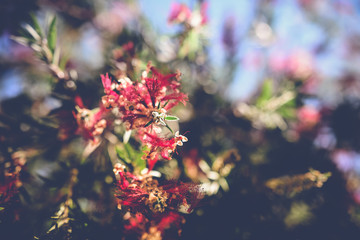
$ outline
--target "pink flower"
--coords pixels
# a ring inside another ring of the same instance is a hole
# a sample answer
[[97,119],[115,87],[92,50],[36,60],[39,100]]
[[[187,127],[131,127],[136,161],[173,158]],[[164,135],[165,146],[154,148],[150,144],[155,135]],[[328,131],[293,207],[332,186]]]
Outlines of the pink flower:
[[177,213],[173,212],[167,212],[163,214],[159,214],[151,220],[147,219],[142,213],[131,214],[127,220],[127,224],[124,226],[125,230],[127,236],[131,236],[135,239],[168,239],[166,230],[172,228],[177,230],[179,237],[181,233],[181,225],[185,223],[184,217]]
[[0,207],[2,207],[6,204],[17,194],[18,190],[17,186],[16,188],[17,177],[15,175],[13,176],[7,176],[5,180],[1,182],[0,183]]
[[321,116],[319,112],[316,108],[313,107],[308,105],[305,105],[298,109],[297,115],[302,129],[309,129],[316,125],[320,120]]
[[126,220],[128,220],[127,224],[124,225],[124,230],[125,228],[126,235],[135,235],[139,238],[141,237],[143,233],[147,231],[146,226],[146,224],[148,221],[144,215],[140,213],[136,213],[135,215],[130,216],[130,218]]
[[93,141],[97,140],[94,138],[102,134],[104,130],[107,126],[107,122],[105,119],[106,110],[101,105],[100,109],[91,110],[84,108],[77,107],[77,113],[74,112],[73,114],[76,119],[78,126],[77,132],[82,135],[83,135],[85,139],[90,139]]
[[152,134],[147,132],[143,132],[140,136],[142,136],[141,141],[146,144],[149,148],[150,150],[146,152],[146,155],[144,156],[144,160],[146,160],[148,164],[148,166],[149,172],[153,168],[157,161],[161,158],[169,160],[171,160],[171,156],[175,151],[176,153],[176,147],[178,146],[182,146],[184,142],[186,142],[189,140],[184,136],[179,134],[179,132],[176,132],[174,137],[169,139],[162,138],[157,136],[156,134]]
[[297,50],[289,54],[279,51],[274,51],[270,56],[270,66],[274,72],[282,72],[296,78],[304,79],[308,79],[313,73],[313,65],[314,65],[312,57],[307,51]]
[[191,212],[200,199],[201,197],[199,186],[191,183],[185,183],[173,181],[168,181],[162,184],[161,184],[156,180],[149,176],[143,176],[137,177],[128,172],[126,172],[124,168],[122,169],[115,165],[114,171],[118,180],[116,184],[117,188],[115,195],[118,200],[118,207],[120,208],[124,207],[132,212],[140,212],[147,215],[162,213],[166,211],[177,211],[184,208],[186,211]]
[[11,202],[11,201],[18,192],[18,189],[22,186],[22,182],[20,178],[20,174],[24,167],[26,162],[26,158],[24,153],[20,151],[16,152],[15,152],[11,155],[12,161],[8,162],[9,166],[3,168],[1,173],[0,186],[0,207],[4,207],[6,205]]
[[182,4],[175,2],[171,5],[170,13],[168,18],[168,22],[171,23],[184,23],[190,19],[191,15],[191,10],[184,4]]
[[185,24],[190,27],[195,28],[201,26],[202,26],[208,23],[208,18],[206,13],[207,11],[208,6],[208,2],[205,2],[201,3],[200,8],[199,10],[195,10],[191,11],[189,7],[187,5],[174,2],[171,6],[170,13],[168,18],[168,22],[172,24]]
[[108,109],[117,107],[120,113],[120,118],[127,123],[127,128],[132,129],[148,127],[152,123],[159,123],[156,118],[162,113],[172,108],[180,102],[185,104],[187,100],[187,97],[184,93],[180,92],[179,73],[164,75],[160,73],[153,67],[148,66],[148,69],[143,76],[140,82],[133,82],[128,78],[122,78],[117,81],[113,81],[107,76],[102,76],[102,80],[106,95],[102,99],[104,107]]
[[207,13],[208,5],[209,5],[207,1],[205,1],[201,3],[200,9],[200,13],[202,18],[201,25],[204,25],[208,23],[208,18]]

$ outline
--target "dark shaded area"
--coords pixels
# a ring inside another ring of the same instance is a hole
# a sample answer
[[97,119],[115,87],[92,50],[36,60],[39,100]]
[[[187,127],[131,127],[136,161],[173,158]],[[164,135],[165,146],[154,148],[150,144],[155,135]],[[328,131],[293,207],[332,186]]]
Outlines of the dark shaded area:
[[[289,138],[286,131],[276,127],[272,129],[255,127],[252,120],[235,114],[233,105],[223,99],[223,87],[213,93],[206,92],[206,86],[198,83],[212,78],[208,61],[199,64],[186,58],[179,60],[173,60],[169,63],[159,62],[158,65],[166,69],[176,66],[177,61],[183,61],[193,73],[184,76],[193,84],[190,99],[192,116],[180,124],[180,129],[187,131],[186,136],[189,140],[175,155],[179,169],[180,181],[189,182],[193,179],[186,173],[186,163],[181,159],[195,151],[195,158],[202,159],[211,165],[216,157],[231,149],[236,149],[241,157],[226,178],[230,191],[220,188],[216,194],[205,197],[191,214],[183,214],[186,220],[180,238],[176,229],[165,229],[165,239],[292,239],[302,240],[321,239],[358,239],[360,235],[360,213],[354,211],[359,208],[346,174],[333,161],[334,150],[341,149],[360,151],[360,103],[358,99],[346,100],[333,108],[324,109],[315,125],[308,128],[288,125],[297,134],[295,138]],[[6,206],[6,211],[0,211],[0,232],[5,239],[31,239],[35,236],[41,239],[123,239],[125,209],[118,209],[114,197],[114,183],[113,164],[108,147],[112,137],[123,137],[109,134],[98,148],[85,157],[81,154],[87,145],[80,139],[74,111],[80,100],[84,106],[90,109],[97,107],[104,91],[97,71],[106,72],[114,68],[114,60],[123,61],[130,72],[137,70],[132,64],[133,58],[140,57],[146,63],[156,51],[146,37],[141,25],[138,21],[132,29],[124,29],[122,33],[112,38],[110,33],[98,31],[114,44],[104,43],[104,49],[118,49],[117,54],[107,53],[104,66],[89,73],[95,75],[89,79],[79,78],[71,90],[64,82],[48,80],[40,70],[36,79],[51,86],[49,95],[38,99],[25,91],[14,97],[3,99],[0,104],[0,170],[4,170],[17,148],[28,151],[26,168],[21,172],[22,185],[17,196]],[[3,0],[0,4],[0,33],[17,33],[21,24],[30,21],[30,13],[44,6],[55,10],[73,30],[79,29],[88,23],[93,25],[96,4],[91,1],[55,1]],[[333,174],[322,186],[309,189],[303,189],[295,194],[277,194],[265,185],[270,179],[308,173],[310,168]],[[72,199],[69,216],[72,220],[46,235],[55,221],[51,219],[59,209],[59,205],[65,202],[73,169],[78,170],[75,186],[71,191]],[[229,64],[224,71],[224,79],[234,79],[237,60],[233,54],[240,42],[233,39],[231,23],[227,23],[227,34],[232,39],[223,39],[230,53],[226,58]],[[329,127],[337,142],[332,147],[319,147],[314,144],[314,140],[322,127]],[[299,91],[306,84],[295,76],[288,76],[288,81],[294,83],[294,88],[297,93],[293,110],[299,110],[308,94]],[[60,106],[46,108],[40,105],[47,97],[58,102]],[[0,59],[2,73],[15,67],[16,63],[6,63],[5,59]],[[20,61],[18,71],[28,72],[30,67]],[[137,149],[139,144],[132,138],[129,142]],[[139,81],[140,73],[129,77]],[[135,47],[124,48],[130,41]],[[49,110],[41,116],[38,110]],[[138,239],[134,234],[125,239]],[[288,118],[287,122],[301,121]],[[77,67],[70,62],[67,67]],[[0,181],[6,177],[1,172]],[[25,76],[23,82],[30,80]],[[305,214],[298,218],[296,214]]]
[[14,35],[19,28],[21,24],[30,20],[30,12],[34,11],[38,9],[38,5],[36,4],[36,0],[2,0],[0,6],[0,34],[5,32],[9,32]]

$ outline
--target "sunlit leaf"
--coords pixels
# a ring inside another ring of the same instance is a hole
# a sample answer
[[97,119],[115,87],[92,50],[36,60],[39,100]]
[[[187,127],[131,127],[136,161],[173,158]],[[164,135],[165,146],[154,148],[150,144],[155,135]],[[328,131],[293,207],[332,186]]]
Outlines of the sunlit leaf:
[[146,123],[144,127],[147,127],[154,121],[153,120],[149,121],[148,123]]
[[45,36],[44,35],[37,19],[35,15],[33,14],[31,14],[32,22],[33,22],[33,26],[35,30],[40,36],[41,37]]
[[144,169],[145,167],[146,169],[146,161],[143,159],[142,158],[143,154],[144,156],[148,150],[149,150],[147,146],[143,146],[145,147],[142,147],[141,151],[139,151],[139,153],[137,157],[134,161],[134,166],[140,171]]
[[301,192],[305,190],[310,189],[314,187],[321,188],[331,175],[331,172],[322,173],[316,170],[310,169],[310,171],[304,174],[300,174],[291,176],[285,176],[268,180],[265,185],[274,192],[279,195],[284,195],[288,197],[292,197]]
[[123,136],[123,141],[125,144],[128,143],[129,140],[131,136],[132,130],[129,130],[125,132]]
[[178,54],[180,58],[184,58],[187,57],[191,59],[194,59],[195,55],[195,53],[199,50],[201,45],[200,40],[200,36],[198,32],[194,30],[190,30],[192,31],[189,31],[182,43],[182,45],[179,50]]
[[131,159],[135,158],[136,154],[136,150],[130,145],[132,144],[127,144],[129,143],[125,144],[124,143],[124,147],[127,154],[130,159]]
[[26,46],[29,45],[29,41],[30,42],[28,38],[22,37],[11,36],[11,39],[22,45]]
[[167,116],[166,115],[165,120],[170,121],[177,121],[180,119],[178,117],[174,116]]
[[31,37],[36,41],[40,41],[41,39],[40,35],[37,32],[33,27],[28,24],[26,24],[25,23],[24,28],[28,34],[30,34]]
[[271,79],[266,79],[263,84],[262,89],[262,91],[256,102],[256,106],[260,107],[261,106],[272,97],[273,93],[273,83]]
[[50,49],[53,54],[56,46],[57,31],[56,26],[56,16],[54,16],[50,24],[48,32],[48,37],[47,35],[49,49]]
[[124,150],[124,149],[119,148],[121,147],[116,146],[115,148],[117,155],[118,158],[122,161],[129,164],[131,163],[131,161],[128,156],[128,155]]

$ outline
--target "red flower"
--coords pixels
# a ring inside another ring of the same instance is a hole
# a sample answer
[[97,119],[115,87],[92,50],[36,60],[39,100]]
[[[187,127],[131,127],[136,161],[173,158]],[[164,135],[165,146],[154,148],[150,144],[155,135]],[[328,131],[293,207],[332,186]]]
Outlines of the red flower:
[[[126,220],[129,222],[124,226],[126,235],[134,238],[135,239],[169,239],[169,237],[176,237],[176,240],[180,236],[181,230],[181,225],[185,223],[184,217],[177,213],[173,212],[167,212],[163,214],[159,214],[151,220],[147,219],[143,214],[139,213],[134,214],[129,214]],[[170,236],[166,230],[170,229],[174,229],[176,232]]]
[[150,149],[144,157],[144,158],[148,163],[148,167],[149,171],[152,170],[152,169],[155,164],[160,158],[160,157],[164,159],[171,160],[171,156],[175,151],[176,153],[176,147],[178,146],[182,146],[183,142],[187,142],[189,140],[184,136],[179,134],[179,132],[176,132],[174,137],[169,139],[162,138],[157,136],[157,135],[146,132],[138,134],[142,136],[141,141],[146,144],[149,148]]
[[126,225],[124,225],[124,230],[125,228],[126,235],[136,235],[140,237],[145,231],[146,233],[146,224],[148,221],[143,214],[139,213],[135,213],[137,214],[131,216],[127,219],[128,221]]
[[168,229],[172,227],[175,227],[178,231],[181,229],[181,225],[184,224],[185,220],[180,214],[173,212],[169,212],[169,213],[163,216],[157,224],[157,228],[162,234],[163,235],[166,229]]
[[320,121],[321,115],[320,113],[316,108],[309,105],[305,105],[298,109],[297,115],[299,120],[299,125],[300,129],[307,130],[309,130],[315,126]]
[[199,187],[197,185],[173,181],[168,181],[161,185],[154,179],[150,176],[145,176],[137,177],[127,172],[117,164],[114,169],[114,171],[118,180],[116,185],[117,189],[115,196],[117,197],[119,208],[125,207],[132,212],[140,212],[146,215],[150,215],[160,213],[171,210],[187,210],[189,213],[198,202],[201,196]]
[[77,113],[73,113],[76,119],[78,125],[78,129],[77,131],[78,133],[83,135],[85,139],[90,139],[94,141],[96,140],[95,137],[101,135],[106,127],[107,126],[107,122],[104,118],[105,114],[105,110],[102,106],[100,109],[91,110],[84,108],[77,107]]
[[[120,79],[116,82],[112,81],[108,76],[102,76],[102,80],[106,95],[103,98],[103,105],[108,109],[116,107],[119,109],[121,119],[127,123],[127,129],[133,129],[147,127],[152,123],[157,123],[155,116],[159,115],[165,111],[170,109],[180,102],[185,104],[187,100],[187,96],[179,90],[180,85],[179,80],[179,74],[174,74],[164,75],[160,73],[153,67],[149,67],[142,78],[140,82],[133,82],[127,78]],[[151,75],[149,78],[148,76],[151,69]]]
[[173,4],[172,2],[170,13],[168,18],[168,22],[171,23],[183,23],[189,20],[191,16],[191,10],[184,4],[182,4],[175,2]]
[[17,178],[14,174],[14,176],[10,176],[6,177],[6,179],[0,182],[0,206],[3,206],[10,201],[13,197],[18,192],[18,188],[16,186]]
[[21,151],[17,151],[19,152],[14,152],[11,157],[12,158],[12,162],[10,162],[10,166],[3,168],[1,173],[0,180],[0,207],[3,207],[10,202],[13,198],[18,192],[18,189],[22,186],[22,182],[20,179],[20,173],[24,167],[26,162],[26,158],[24,153]]

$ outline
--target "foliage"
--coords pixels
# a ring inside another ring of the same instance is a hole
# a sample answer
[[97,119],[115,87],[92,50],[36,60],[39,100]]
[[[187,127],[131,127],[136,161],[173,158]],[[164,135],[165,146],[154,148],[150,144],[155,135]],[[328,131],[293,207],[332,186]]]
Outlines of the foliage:
[[[339,82],[336,103],[328,101],[320,85],[328,79],[317,68],[314,60],[326,48],[326,41],[313,52],[296,51],[287,56],[275,52],[277,41],[276,24],[271,22],[273,1],[258,1],[255,16],[263,16],[253,22],[249,31],[239,37],[234,18],[224,19],[221,53],[225,59],[213,59],[210,41],[211,19],[208,15],[212,2],[197,1],[192,8],[183,3],[171,3],[167,21],[174,34],[170,36],[158,33],[151,27],[145,13],[139,10],[140,3],[131,1],[46,1],[22,3],[27,15],[16,17],[2,36],[10,46],[5,58],[0,44],[1,77],[4,81],[0,107],[0,228],[3,235],[15,239],[309,239],[353,239],[360,234],[359,191],[359,102],[356,75],[349,66]],[[255,90],[246,97],[230,96],[241,89],[236,87],[239,73],[255,71],[260,77]],[[307,1],[295,1],[295,6],[317,19],[318,6]],[[261,58],[246,55],[246,45],[255,45],[265,57]],[[329,27],[328,18],[316,23]],[[13,93],[14,86],[21,91]],[[349,48],[357,48],[353,42]]]

